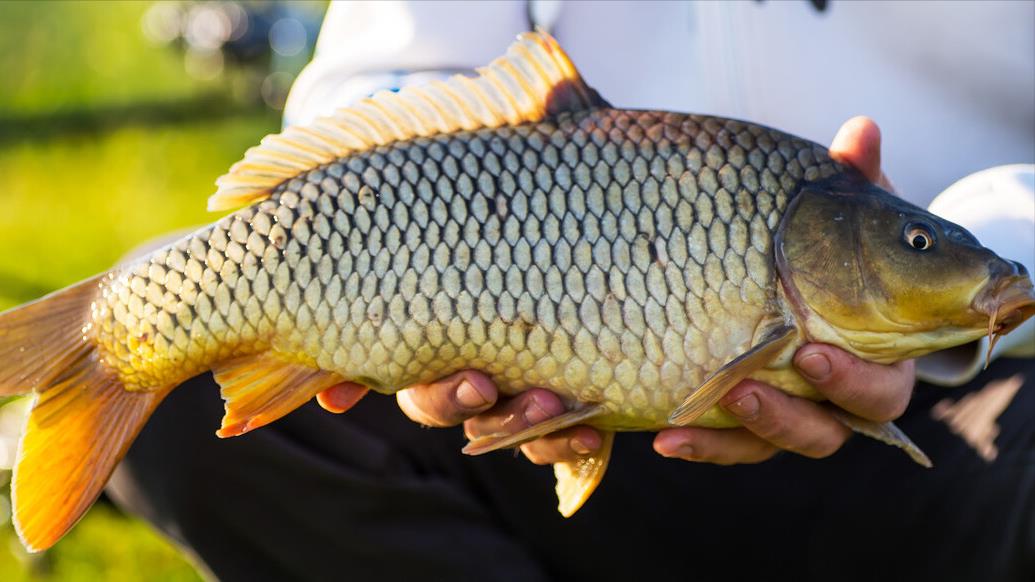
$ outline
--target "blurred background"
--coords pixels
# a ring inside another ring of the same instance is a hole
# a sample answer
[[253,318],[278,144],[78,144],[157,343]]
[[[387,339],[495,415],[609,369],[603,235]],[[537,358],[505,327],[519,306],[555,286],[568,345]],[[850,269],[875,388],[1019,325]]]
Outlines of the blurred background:
[[[295,76],[310,57],[326,2],[163,1],[159,2],[0,2],[0,172],[0,204],[0,311],[104,270],[132,247],[164,233],[210,222],[204,201],[214,190],[213,181],[263,136],[278,129],[286,92]],[[149,580],[199,580],[190,562],[146,525],[123,515],[102,499],[58,546],[42,555],[26,555],[10,526],[9,471],[28,399],[0,405],[0,580],[7,582],[46,580],[139,580],[145,571]]]
[[[847,117],[864,112],[876,117],[885,131],[884,164],[906,198],[923,205],[959,177],[997,164],[1035,162],[1035,40],[1031,2],[904,2],[871,4],[822,0],[674,3],[562,3],[546,0],[502,4],[383,3],[338,5],[328,21],[331,39],[307,74],[298,75],[311,56],[327,2],[244,1],[0,2],[0,250],[0,311],[105,270],[129,250],[154,237],[213,221],[204,204],[217,178],[265,135],[279,129],[288,89],[300,78],[287,118],[298,123],[396,80],[400,63],[417,72],[449,65],[449,73],[489,62],[520,28],[557,19],[555,29],[587,79],[615,104],[696,111],[752,119],[825,143]],[[26,555],[11,529],[8,483],[17,441],[29,400],[0,401],[0,581],[75,580],[166,580],[201,579],[186,557],[142,523],[122,514],[103,499],[69,535],[44,555]],[[619,44],[629,30],[651,32],[648,41]]]

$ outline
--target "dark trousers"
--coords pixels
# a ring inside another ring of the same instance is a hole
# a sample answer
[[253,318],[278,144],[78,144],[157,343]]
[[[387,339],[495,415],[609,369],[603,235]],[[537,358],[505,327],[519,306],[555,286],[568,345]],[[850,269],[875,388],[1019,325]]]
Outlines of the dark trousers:
[[[521,580],[884,580],[1035,580],[1035,360],[1000,360],[975,381],[956,390],[920,385],[900,426],[933,458],[935,469],[922,469],[897,450],[858,436],[832,457],[818,462],[786,453],[759,465],[723,467],[664,459],[651,451],[651,434],[619,434],[608,474],[592,499],[570,520],[556,513],[552,471],[505,451],[476,458],[461,455],[462,431],[422,428],[402,416],[393,399],[371,394],[346,415],[331,415],[311,403],[272,425],[238,438],[219,440],[214,435],[223,411],[217,387],[208,374],[177,388],[160,407],[120,467],[109,491],[124,508],[147,519],[191,552],[221,580]],[[998,424],[995,461],[987,460],[931,413],[968,396],[979,412],[957,413],[957,423]],[[1003,382],[1024,383],[1003,413],[996,416],[995,393],[1001,397]]]

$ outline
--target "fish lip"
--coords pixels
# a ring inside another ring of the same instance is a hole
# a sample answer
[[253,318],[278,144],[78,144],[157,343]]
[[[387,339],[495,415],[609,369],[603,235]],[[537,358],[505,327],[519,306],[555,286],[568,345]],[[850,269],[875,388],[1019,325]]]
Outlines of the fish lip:
[[1035,289],[1026,275],[1015,274],[1000,279],[988,287],[976,297],[972,305],[977,312],[987,315],[988,319],[987,337],[988,345],[985,357],[986,370],[992,359],[993,350],[999,338],[1013,330],[1035,314]]
[[1035,290],[1030,279],[1022,275],[1015,275],[1009,277],[1005,277],[992,285],[975,299],[973,306],[976,311],[985,315],[989,318],[989,336],[999,336],[1007,334],[1035,314]]

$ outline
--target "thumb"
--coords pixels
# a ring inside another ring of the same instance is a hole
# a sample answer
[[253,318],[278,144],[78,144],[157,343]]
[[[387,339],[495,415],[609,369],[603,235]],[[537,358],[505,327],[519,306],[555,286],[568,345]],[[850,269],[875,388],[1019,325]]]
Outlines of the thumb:
[[891,184],[881,171],[881,133],[879,128],[873,120],[864,116],[856,116],[844,123],[835,136],[829,149],[831,157],[854,168],[864,175],[867,179],[888,189],[892,189]]

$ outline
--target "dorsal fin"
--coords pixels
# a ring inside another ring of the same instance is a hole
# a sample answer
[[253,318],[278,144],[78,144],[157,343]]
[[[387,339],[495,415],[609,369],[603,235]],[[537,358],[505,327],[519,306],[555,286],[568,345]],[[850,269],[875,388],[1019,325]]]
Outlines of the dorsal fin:
[[217,180],[218,190],[208,201],[210,211],[231,209],[266,198],[276,186],[304,172],[349,154],[397,141],[457,131],[499,127],[537,121],[551,115],[606,105],[596,92],[586,85],[566,54],[548,33],[538,32],[521,34],[504,55],[478,71],[475,77],[456,75],[445,81],[438,81],[422,86],[405,88],[397,92],[383,91],[306,126],[295,126],[263,139],[260,145],[249,149],[243,159]]

